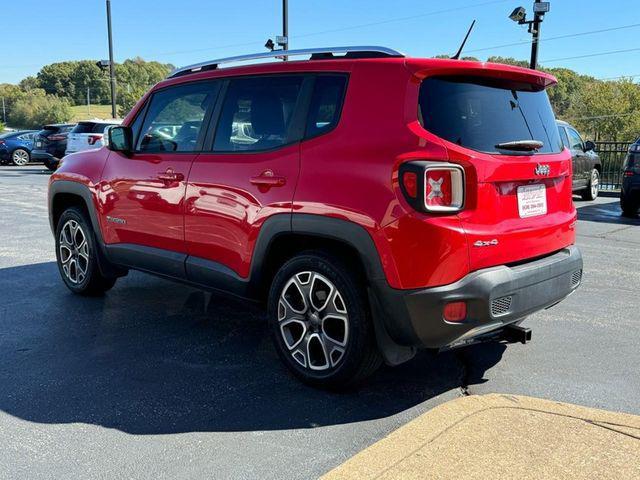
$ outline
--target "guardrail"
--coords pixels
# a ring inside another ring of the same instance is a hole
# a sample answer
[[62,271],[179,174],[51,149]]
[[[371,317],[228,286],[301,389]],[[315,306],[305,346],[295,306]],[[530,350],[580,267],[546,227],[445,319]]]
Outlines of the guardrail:
[[602,171],[600,181],[600,188],[603,190],[617,190],[621,188],[622,180],[622,165],[629,147],[632,142],[615,142],[601,141],[596,143],[596,151],[600,158],[602,163]]

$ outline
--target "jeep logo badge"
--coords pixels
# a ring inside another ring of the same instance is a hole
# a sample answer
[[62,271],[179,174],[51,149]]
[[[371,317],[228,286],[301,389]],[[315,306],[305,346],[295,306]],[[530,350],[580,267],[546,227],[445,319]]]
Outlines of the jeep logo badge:
[[535,169],[535,174],[538,176],[548,176],[550,172],[550,168],[549,165],[542,164],[538,164]]

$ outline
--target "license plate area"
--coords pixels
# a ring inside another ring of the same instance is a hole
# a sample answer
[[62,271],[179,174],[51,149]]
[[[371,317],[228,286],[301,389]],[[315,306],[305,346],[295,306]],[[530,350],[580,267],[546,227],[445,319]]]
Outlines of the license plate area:
[[546,186],[543,184],[531,184],[517,187],[517,191],[518,209],[520,218],[526,218],[543,215],[547,214],[547,207]]

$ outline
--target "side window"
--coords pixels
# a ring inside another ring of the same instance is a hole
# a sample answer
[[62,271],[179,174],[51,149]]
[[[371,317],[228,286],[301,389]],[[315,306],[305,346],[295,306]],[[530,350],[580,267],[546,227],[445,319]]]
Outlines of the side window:
[[563,127],[558,127],[558,128],[563,145],[567,148],[570,149],[570,144],[566,131],[567,130]]
[[302,76],[275,76],[269,77],[238,79],[230,81],[224,101],[215,136],[213,151],[256,151],[274,148],[288,143],[288,132],[301,88],[303,80]]
[[218,84],[206,83],[197,83],[167,88],[152,95],[144,121],[137,140],[136,151],[145,153],[174,152],[191,152],[196,151],[201,128],[206,112],[217,94]]
[[584,151],[582,138],[580,136],[575,130],[571,128],[567,128],[567,132],[569,139],[570,146],[569,148],[573,150]]
[[329,131],[335,127],[339,120],[343,101],[346,82],[346,78],[344,75],[328,76],[321,75],[316,78],[314,89],[310,105],[306,129],[305,137],[311,137],[322,134]]

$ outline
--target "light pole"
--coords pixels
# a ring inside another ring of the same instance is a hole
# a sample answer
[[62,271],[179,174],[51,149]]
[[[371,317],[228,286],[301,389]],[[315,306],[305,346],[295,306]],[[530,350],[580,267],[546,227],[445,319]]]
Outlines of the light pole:
[[520,25],[528,25],[528,32],[532,34],[532,40],[530,64],[530,69],[536,69],[538,56],[538,48],[540,33],[540,26],[543,21],[544,15],[550,11],[550,1],[534,0],[533,11],[534,9],[534,15],[533,20],[526,20],[526,10],[522,7],[517,7],[509,16],[509,18]]
[[111,17],[111,0],[106,0],[107,22],[108,33],[109,51],[109,69],[111,93],[112,118],[116,118],[117,114],[116,107],[116,87],[115,68],[113,56],[112,26]]
[[[283,0],[283,40],[281,44],[284,51],[289,50],[288,41],[288,0]],[[288,56],[284,56],[284,61],[288,60]]]

